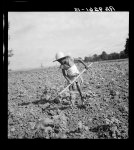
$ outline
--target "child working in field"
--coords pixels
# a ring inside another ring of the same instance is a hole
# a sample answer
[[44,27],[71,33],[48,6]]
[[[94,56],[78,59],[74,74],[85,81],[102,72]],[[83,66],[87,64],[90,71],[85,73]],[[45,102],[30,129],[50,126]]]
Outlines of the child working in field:
[[[55,57],[56,59],[56,60],[52,62],[58,61],[61,64],[60,67],[62,70],[63,75],[68,82],[70,84],[79,74],[80,73],[77,67],[74,62],[75,60],[80,62],[84,65],[86,69],[88,69],[87,65],[80,59],[74,59],[70,56],[65,56],[64,53],[61,52],[57,53]],[[79,93],[81,97],[82,103],[83,106],[83,98],[80,85],[81,85],[82,82],[83,84],[83,80],[81,76],[73,83],[72,84],[69,88],[70,92],[71,91],[75,90],[75,86],[76,86]]]

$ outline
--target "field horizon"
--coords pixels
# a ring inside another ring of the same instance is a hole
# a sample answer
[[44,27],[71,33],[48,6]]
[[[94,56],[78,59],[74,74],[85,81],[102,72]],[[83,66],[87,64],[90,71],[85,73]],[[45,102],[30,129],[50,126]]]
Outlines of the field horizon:
[[[54,65],[52,66],[47,66],[32,68],[19,69],[11,70],[13,69],[8,69],[8,72],[13,72],[26,71],[30,71],[43,69],[52,68],[59,67],[59,65]],[[115,62],[126,61],[130,59],[128,58],[123,58],[125,59],[121,59],[109,60],[105,60],[95,61],[92,63],[103,62]],[[87,62],[90,63],[92,62]],[[86,62],[85,61],[85,63],[86,63]]]

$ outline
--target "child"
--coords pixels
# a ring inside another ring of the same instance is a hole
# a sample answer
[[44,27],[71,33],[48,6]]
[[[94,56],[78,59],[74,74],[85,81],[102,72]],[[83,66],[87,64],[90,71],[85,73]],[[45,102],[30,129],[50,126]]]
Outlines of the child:
[[[60,52],[58,53],[57,53],[55,57],[56,59],[56,60],[52,62],[58,61],[61,64],[60,67],[62,70],[63,75],[68,82],[69,83],[71,83],[79,74],[80,73],[77,67],[74,62],[75,60],[80,62],[84,65],[86,69],[88,69],[87,65],[80,59],[76,59],[70,58],[72,57],[68,55],[66,56],[63,54],[65,53]],[[69,88],[70,91],[75,90],[75,84],[81,97],[82,103],[83,106],[83,98],[80,86],[81,83],[83,83],[83,80],[81,76],[79,76],[81,77],[77,79]]]

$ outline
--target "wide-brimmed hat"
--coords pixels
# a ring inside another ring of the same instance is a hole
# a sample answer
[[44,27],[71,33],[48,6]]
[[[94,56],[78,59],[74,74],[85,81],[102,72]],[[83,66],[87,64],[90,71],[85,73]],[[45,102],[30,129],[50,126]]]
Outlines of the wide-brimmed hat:
[[65,56],[63,52],[58,52],[57,54],[56,52],[55,59],[57,59],[52,62],[54,62],[64,58],[68,56],[67,55]]

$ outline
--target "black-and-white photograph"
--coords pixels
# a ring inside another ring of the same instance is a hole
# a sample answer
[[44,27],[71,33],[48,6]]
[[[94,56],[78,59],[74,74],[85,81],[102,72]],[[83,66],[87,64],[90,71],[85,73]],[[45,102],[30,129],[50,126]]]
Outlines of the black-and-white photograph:
[[74,12],[34,12],[8,12],[8,139],[129,139],[128,129],[129,123],[128,121],[129,111],[129,57],[128,53],[129,47],[129,11],[115,12]]

